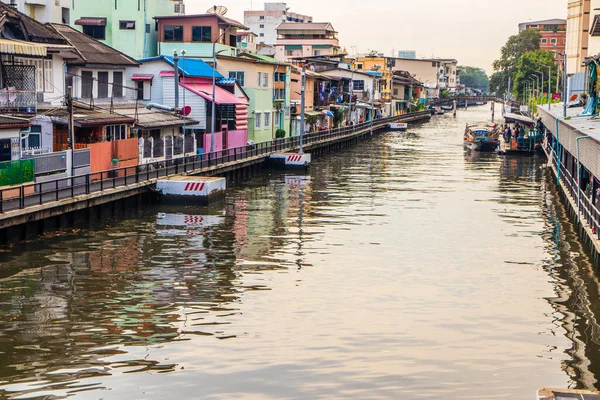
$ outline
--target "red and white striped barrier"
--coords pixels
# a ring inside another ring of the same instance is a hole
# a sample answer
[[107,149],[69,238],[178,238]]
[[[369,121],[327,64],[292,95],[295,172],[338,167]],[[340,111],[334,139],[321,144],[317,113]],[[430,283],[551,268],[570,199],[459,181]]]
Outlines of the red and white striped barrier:
[[273,154],[269,157],[272,159],[284,161],[285,166],[308,166],[311,161],[311,153],[304,153],[300,154],[296,153],[282,153],[278,154]]
[[157,180],[157,190],[161,192],[164,196],[177,197],[189,196],[196,197],[208,197],[219,193],[226,189],[226,179],[219,177],[205,177],[183,176],[177,176],[166,179]]

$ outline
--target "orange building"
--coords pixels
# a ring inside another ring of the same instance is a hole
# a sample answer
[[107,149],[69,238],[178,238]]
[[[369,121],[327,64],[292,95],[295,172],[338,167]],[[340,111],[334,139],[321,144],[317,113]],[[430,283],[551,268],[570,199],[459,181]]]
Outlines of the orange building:
[[567,34],[566,36],[567,22],[565,19],[548,19],[550,20],[532,21],[519,24],[519,33],[525,30],[539,30],[541,35],[540,44],[540,50],[556,51],[562,53],[564,53],[567,43]]

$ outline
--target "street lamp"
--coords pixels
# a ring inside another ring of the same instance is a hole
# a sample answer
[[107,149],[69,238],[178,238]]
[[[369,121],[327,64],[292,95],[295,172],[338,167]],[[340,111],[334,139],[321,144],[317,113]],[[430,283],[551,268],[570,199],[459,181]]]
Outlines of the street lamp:
[[[551,79],[552,71],[551,73],[552,66],[548,66],[540,64],[537,64],[539,67],[548,68],[548,92],[547,96],[548,100],[548,110],[550,110],[551,104]],[[542,82],[543,80],[543,71],[542,73]]]
[[557,51],[553,50],[554,53],[562,57],[563,59],[563,88],[561,98],[562,96],[563,106],[563,117],[566,118],[567,116],[567,97],[566,99],[567,93],[567,60],[566,53],[561,53]]

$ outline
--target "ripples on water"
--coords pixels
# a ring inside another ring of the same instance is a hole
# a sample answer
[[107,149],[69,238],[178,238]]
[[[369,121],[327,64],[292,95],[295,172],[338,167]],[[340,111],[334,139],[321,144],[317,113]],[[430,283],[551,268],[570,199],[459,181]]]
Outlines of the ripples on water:
[[15,247],[0,255],[0,396],[20,398],[76,396],[82,398],[163,398],[175,394],[183,398],[533,398],[536,388],[546,386],[594,388],[599,371],[598,282],[539,159],[465,153],[461,147],[464,123],[488,118],[488,107],[481,107],[411,128],[409,134],[387,133],[348,150],[319,158],[306,176],[268,172],[228,191],[225,202],[208,208],[153,206],[133,218],[114,218],[99,226],[61,231]]

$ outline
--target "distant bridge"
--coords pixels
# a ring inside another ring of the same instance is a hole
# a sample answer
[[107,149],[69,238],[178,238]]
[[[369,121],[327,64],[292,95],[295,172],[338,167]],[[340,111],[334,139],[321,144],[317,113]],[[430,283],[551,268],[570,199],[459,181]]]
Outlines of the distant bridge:
[[[492,101],[499,103],[503,103],[506,101],[500,97],[494,96],[453,96],[448,98],[442,99],[433,99],[428,101],[428,104],[432,106],[448,105],[452,105],[455,99],[457,103],[457,107],[465,107],[465,105],[475,105],[478,103],[486,103]],[[507,103],[512,106],[517,106],[520,104],[512,101]]]

